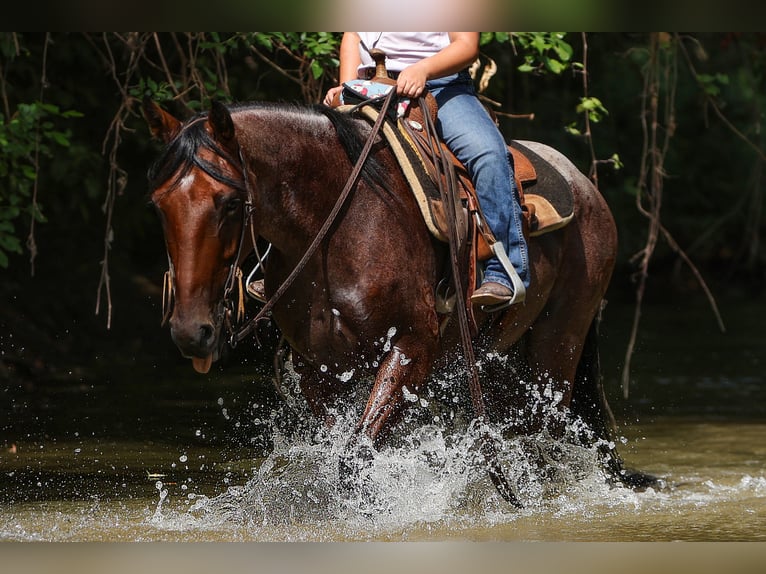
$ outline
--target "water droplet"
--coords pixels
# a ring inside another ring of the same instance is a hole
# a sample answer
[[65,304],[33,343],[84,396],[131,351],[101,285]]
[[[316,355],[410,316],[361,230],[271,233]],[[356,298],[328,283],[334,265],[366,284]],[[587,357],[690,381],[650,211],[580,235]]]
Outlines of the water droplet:
[[418,397],[417,395],[412,393],[408,390],[406,386],[403,386],[402,389],[403,395],[405,400],[409,402],[416,402],[418,401]]

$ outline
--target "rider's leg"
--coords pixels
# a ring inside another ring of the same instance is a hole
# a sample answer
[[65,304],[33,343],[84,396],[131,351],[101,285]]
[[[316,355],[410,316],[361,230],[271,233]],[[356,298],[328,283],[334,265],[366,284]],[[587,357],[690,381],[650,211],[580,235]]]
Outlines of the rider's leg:
[[[460,73],[446,85],[440,86],[441,80],[428,83],[439,104],[439,128],[442,138],[458,159],[465,165],[474,184],[483,214],[490,229],[504,250],[525,288],[529,286],[529,269],[527,245],[522,232],[522,212],[513,172],[513,161],[504,139],[497,126],[475,94],[470,76]],[[483,304],[503,303],[513,296],[513,285],[501,262],[496,256],[486,262],[482,288],[476,291],[476,302]]]

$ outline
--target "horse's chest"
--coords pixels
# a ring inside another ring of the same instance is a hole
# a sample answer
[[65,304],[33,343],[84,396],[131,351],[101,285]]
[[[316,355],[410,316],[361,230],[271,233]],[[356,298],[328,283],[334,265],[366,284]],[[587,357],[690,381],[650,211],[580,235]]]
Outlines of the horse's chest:
[[299,322],[295,321],[296,314],[290,314],[286,320],[289,325],[279,326],[295,350],[317,366],[342,370],[350,368],[374,368],[386,348],[386,343],[391,337],[390,329],[378,329],[356,313],[343,309],[340,305],[334,306],[328,303],[318,304],[306,308],[303,320]]

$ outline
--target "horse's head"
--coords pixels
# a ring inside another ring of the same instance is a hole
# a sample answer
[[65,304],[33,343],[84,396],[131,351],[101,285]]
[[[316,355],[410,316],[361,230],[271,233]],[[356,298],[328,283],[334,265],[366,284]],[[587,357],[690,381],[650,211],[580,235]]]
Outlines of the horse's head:
[[172,337],[184,357],[191,358],[196,371],[205,373],[218,357],[223,341],[222,333],[227,311],[226,300],[241,249],[247,197],[233,121],[228,110],[223,104],[214,103],[209,113],[198,115],[184,123],[162,109],[148,98],[144,103],[143,112],[153,136],[167,144],[163,153],[149,173],[152,202],[157,209],[162,223],[169,260],[169,284],[173,303],[169,321]]

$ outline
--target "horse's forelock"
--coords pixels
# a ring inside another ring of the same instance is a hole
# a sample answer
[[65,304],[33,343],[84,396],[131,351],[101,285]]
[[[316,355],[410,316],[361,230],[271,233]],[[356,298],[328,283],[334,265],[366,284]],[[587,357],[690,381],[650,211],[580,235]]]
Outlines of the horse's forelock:
[[198,167],[215,179],[240,190],[244,192],[244,184],[242,180],[233,179],[222,171],[217,165],[200,157],[199,151],[205,149],[228,160],[232,165],[237,165],[237,160],[231,157],[215,140],[205,128],[206,112],[190,119],[171,142],[167,144],[161,155],[149,170],[148,177],[150,185],[154,190],[174,177],[170,189],[174,189],[193,167]]

